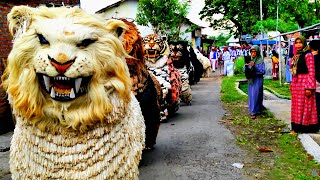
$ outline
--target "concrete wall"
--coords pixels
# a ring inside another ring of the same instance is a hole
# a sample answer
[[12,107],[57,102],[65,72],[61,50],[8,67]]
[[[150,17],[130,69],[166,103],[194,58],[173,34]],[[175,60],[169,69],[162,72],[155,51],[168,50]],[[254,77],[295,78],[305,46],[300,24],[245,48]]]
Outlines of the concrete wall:
[[[192,39],[192,32],[186,32],[188,33],[184,33],[184,35],[180,36],[181,38],[189,42],[192,42],[193,45],[195,45],[195,40]],[[188,24],[183,24],[181,28],[182,33],[183,32],[190,27]]]
[[[129,0],[121,3],[117,6],[112,7],[106,10],[102,13],[101,13],[103,17],[107,19],[112,18],[126,18],[130,21],[133,21],[136,17],[138,6],[138,1],[134,0]],[[144,26],[137,25],[136,23],[135,23],[140,32],[143,37],[148,35],[149,34],[153,34],[153,32],[152,28]]]

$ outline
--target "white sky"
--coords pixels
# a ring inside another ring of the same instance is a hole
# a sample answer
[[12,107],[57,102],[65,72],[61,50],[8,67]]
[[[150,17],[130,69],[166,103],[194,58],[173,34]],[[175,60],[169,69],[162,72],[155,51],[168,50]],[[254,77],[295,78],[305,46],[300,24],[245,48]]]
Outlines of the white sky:
[[97,11],[103,9],[100,7],[105,7],[109,5],[117,2],[121,0],[80,0],[81,8],[85,10],[87,12],[93,14]]
[[[203,27],[207,27],[208,28],[204,28],[203,31],[204,34],[208,34],[210,36],[216,36],[220,34],[222,32],[218,31],[213,31],[213,29],[211,28],[209,28],[209,23],[204,21],[205,20],[200,20],[200,16],[199,14],[202,9],[205,5],[205,0],[191,0],[191,5],[189,11],[189,15],[188,13],[187,18],[192,22]],[[101,9],[103,9],[100,7],[105,7],[109,5],[117,2],[121,0],[80,0],[81,4],[81,7],[87,12],[92,14]],[[216,15],[216,18],[220,18],[223,16],[221,15]]]

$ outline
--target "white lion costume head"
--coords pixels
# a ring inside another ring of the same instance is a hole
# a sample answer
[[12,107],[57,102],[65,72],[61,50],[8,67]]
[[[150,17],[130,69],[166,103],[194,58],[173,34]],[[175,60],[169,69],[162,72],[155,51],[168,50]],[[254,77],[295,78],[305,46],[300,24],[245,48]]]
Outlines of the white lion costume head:
[[112,110],[112,103],[109,95],[116,92],[126,105],[130,100],[130,80],[124,57],[125,53],[119,37],[126,25],[120,21],[110,20],[106,27],[105,21],[86,14],[78,8],[44,8],[34,9],[26,7],[14,7],[8,17],[10,32],[16,35],[13,48],[9,56],[9,66],[7,70],[4,83],[12,97],[13,107],[17,115],[29,119],[42,130],[59,122],[65,125],[77,129],[86,127],[93,124],[98,120],[103,120]]
[[[77,179],[97,177],[101,178],[120,177],[137,177],[138,167],[144,140],[144,124],[139,105],[130,91],[131,82],[125,60],[126,54],[121,41],[121,35],[127,27],[121,20],[111,20],[107,21],[95,16],[87,14],[79,8],[48,8],[44,7],[34,8],[23,6],[13,7],[8,15],[9,29],[15,38],[13,48],[8,58],[9,64],[3,77],[4,85],[10,97],[10,101],[17,119],[17,125],[12,142],[10,163],[14,178],[24,179],[21,170],[29,171],[27,177],[60,178]],[[57,168],[56,165],[66,167],[62,172],[51,172],[50,168]],[[109,168],[97,170],[98,165],[91,166],[85,163],[96,163]],[[39,153],[33,153],[28,150],[20,150],[27,147],[38,149]],[[39,170],[45,165],[50,166],[48,172]],[[35,166],[29,169],[28,164],[24,164],[24,159]],[[41,160],[44,164],[38,167],[36,162]],[[100,150],[90,147],[99,145]],[[89,158],[88,162],[83,162],[85,157]],[[42,136],[40,142],[35,140]],[[121,160],[127,163],[120,164]],[[100,154],[95,155],[98,150]],[[24,147],[19,147],[22,143]],[[100,157],[104,153],[104,158]],[[98,176],[100,172],[103,176]]]

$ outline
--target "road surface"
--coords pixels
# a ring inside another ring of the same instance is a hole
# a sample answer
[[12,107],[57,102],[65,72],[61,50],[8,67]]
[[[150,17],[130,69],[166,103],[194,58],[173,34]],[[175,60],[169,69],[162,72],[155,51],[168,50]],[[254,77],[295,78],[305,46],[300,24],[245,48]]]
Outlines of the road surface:
[[143,158],[140,164],[140,180],[184,180],[193,179],[200,180],[212,179],[223,180],[242,179],[241,170],[232,166],[233,163],[240,163],[244,161],[245,157],[245,152],[236,145],[234,136],[219,121],[225,114],[220,101],[220,93],[221,77],[216,75],[214,77],[211,73],[211,78],[202,78],[198,84],[192,86],[193,101],[191,106],[181,106],[175,117],[171,118],[168,123],[161,123],[160,129],[154,151],[143,153]]

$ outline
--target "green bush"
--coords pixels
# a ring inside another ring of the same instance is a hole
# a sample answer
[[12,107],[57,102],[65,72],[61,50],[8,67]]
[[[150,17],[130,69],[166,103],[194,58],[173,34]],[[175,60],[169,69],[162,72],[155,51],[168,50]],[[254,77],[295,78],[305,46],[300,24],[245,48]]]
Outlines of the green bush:
[[239,74],[243,74],[244,72],[244,66],[245,62],[244,61],[244,57],[240,56],[242,57],[240,57],[235,61],[234,66],[235,66],[234,73],[235,75]]

